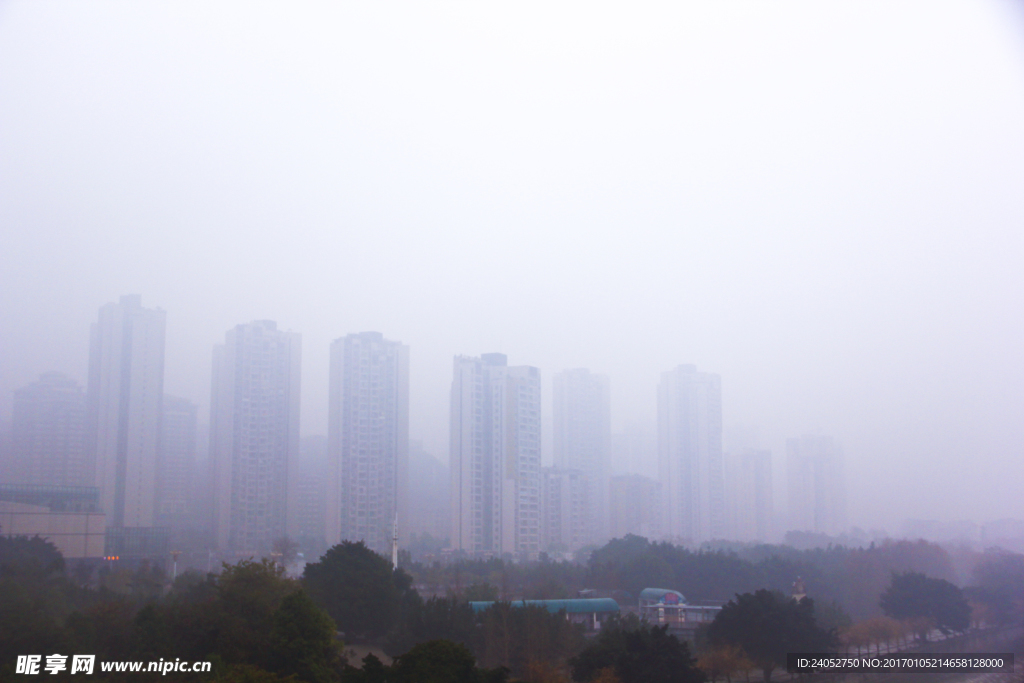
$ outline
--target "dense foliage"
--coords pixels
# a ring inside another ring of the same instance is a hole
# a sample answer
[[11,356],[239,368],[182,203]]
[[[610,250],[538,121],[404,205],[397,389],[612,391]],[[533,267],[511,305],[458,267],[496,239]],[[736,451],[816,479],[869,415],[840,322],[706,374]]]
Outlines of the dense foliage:
[[[17,655],[64,653],[96,654],[98,661],[132,661],[181,660],[214,662],[214,680],[249,680],[259,672],[278,677],[298,676],[297,680],[316,682],[335,680],[341,671],[342,661],[331,618],[313,603],[297,581],[285,577],[282,569],[273,563],[245,561],[224,568],[218,577],[183,574],[163,596],[163,573],[144,567],[113,578],[96,590],[85,589],[54,569],[41,575],[18,573],[47,565],[52,549],[37,545],[27,551],[38,551],[33,561],[5,563],[0,594],[0,680],[18,680],[12,671]],[[210,675],[175,672],[176,680],[210,680]],[[11,554],[11,540],[0,538],[0,558]],[[160,674],[133,673],[134,680],[158,680]],[[104,680],[102,672],[96,671],[96,680]]]
[[343,683],[505,683],[508,679],[508,670],[504,668],[484,669],[477,667],[473,655],[466,646],[446,640],[432,640],[416,645],[404,654],[396,658],[391,666],[384,665],[378,658],[371,654],[364,657],[360,668],[347,667],[342,679]]
[[[786,648],[819,649],[840,630],[848,647],[864,647],[900,639],[907,623],[961,630],[967,619],[990,624],[1014,622],[1024,616],[1024,556],[995,551],[974,556],[974,585],[962,592],[953,585],[950,556],[935,544],[899,542],[864,548],[795,549],[782,546],[738,546],[694,551],[627,535],[593,551],[587,564],[462,560],[446,564],[415,564],[405,555],[399,571],[359,542],[332,547],[318,562],[307,565],[303,579],[288,578],[277,563],[251,560],[224,566],[218,574],[183,573],[171,586],[161,568],[142,563],[129,569],[66,563],[53,546],[44,540],[0,538],[0,680],[16,680],[12,665],[19,653],[94,653],[99,660],[153,661],[161,658],[214,662],[206,681],[339,681],[369,683],[433,676],[430,667],[463,672],[457,680],[567,681],[571,669],[580,681],[658,680],[670,670],[698,676],[689,650],[663,630],[617,621],[587,643],[578,624],[540,608],[512,608],[508,600],[576,597],[583,588],[603,590],[624,605],[635,604],[637,591],[652,586],[680,589],[692,603],[732,600],[704,639],[698,639],[701,667],[710,677],[779,664],[779,645],[743,629],[757,623],[759,633],[788,638]],[[360,662],[344,660],[342,638],[397,659],[390,666],[371,655]],[[814,599],[797,603],[772,590],[788,593],[799,575]],[[467,598],[496,600],[490,608],[475,614]],[[199,680],[199,675],[177,674],[175,680]],[[132,675],[139,682],[158,678],[144,673]],[[746,608],[754,611],[738,619],[733,614]],[[881,617],[882,609],[905,621]]]
[[691,654],[688,645],[667,632],[667,626],[660,627],[644,624],[635,618],[614,619],[603,628],[599,636],[571,661],[573,679],[582,682],[590,682],[600,678],[605,672],[610,671],[623,683],[703,683],[705,678]]
[[974,585],[965,590],[965,595],[973,604],[980,619],[993,624],[1006,624],[1024,620],[1024,555],[994,550],[986,553],[981,562],[976,565],[973,573]]
[[779,592],[762,589],[755,592],[739,595],[727,604],[709,628],[708,635],[713,646],[736,645],[763,671],[765,681],[769,681],[773,669],[786,666],[786,655],[790,652],[827,652],[836,645],[836,636],[817,625],[813,601],[807,598],[798,601]]
[[901,574],[892,573],[891,584],[881,596],[880,604],[886,615],[901,620],[911,620],[922,624],[922,631],[938,628],[945,633],[952,631],[964,632],[970,625],[970,608],[960,589],[948,581],[934,578],[915,572],[905,572]]
[[328,550],[318,562],[306,565],[303,577],[305,585],[317,602],[324,607],[348,639],[371,640],[381,638],[395,628],[399,618],[402,601],[411,590],[411,578],[402,570],[395,572],[387,559],[373,552],[361,542],[344,541]]
[[695,550],[627,535],[592,551],[586,564],[546,562],[519,564],[497,560],[464,560],[446,565],[407,562],[405,566],[417,585],[432,593],[478,599],[544,599],[573,597],[582,589],[599,589],[629,604],[645,586],[679,589],[692,603],[724,603],[736,595],[764,588],[791,593],[795,579],[801,576],[814,600],[838,607],[856,621],[880,615],[879,596],[888,587],[892,572],[914,571],[955,583],[958,576],[949,553],[940,546],[922,541],[893,541],[862,547],[829,546],[799,550],[790,546],[725,544]]

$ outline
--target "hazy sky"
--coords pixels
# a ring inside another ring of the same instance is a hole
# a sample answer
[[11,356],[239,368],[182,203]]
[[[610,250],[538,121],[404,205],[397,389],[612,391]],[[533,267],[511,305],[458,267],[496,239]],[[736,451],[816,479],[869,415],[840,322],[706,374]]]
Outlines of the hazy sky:
[[452,355],[499,351],[542,370],[548,414],[553,372],[584,366],[611,376],[614,426],[654,422],[658,373],[685,362],[722,375],[725,427],[757,431],[783,476],[785,438],[812,431],[839,437],[846,451],[852,524],[896,528],[903,517],[986,520],[1024,514],[1024,13],[1010,2],[706,2],[593,7],[579,4],[48,2],[0,3],[0,416],[9,420],[13,390],[54,368],[85,382],[89,326],[101,305],[130,292],[167,311],[166,392],[194,399],[208,412],[211,348],[235,324],[265,318],[303,334],[303,433],[325,433],[329,342],[347,333],[374,329],[411,346],[411,435],[446,460]]

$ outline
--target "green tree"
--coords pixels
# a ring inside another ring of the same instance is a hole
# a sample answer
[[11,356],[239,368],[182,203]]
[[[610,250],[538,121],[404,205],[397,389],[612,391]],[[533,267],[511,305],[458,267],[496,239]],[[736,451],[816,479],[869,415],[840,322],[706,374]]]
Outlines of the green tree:
[[286,677],[250,664],[236,664],[230,666],[214,680],[218,683],[296,683],[296,679],[290,675]]
[[466,601],[497,601],[499,596],[499,591],[497,587],[485,582],[481,583],[474,583],[466,588],[463,596]]
[[285,597],[273,617],[273,629],[270,641],[269,668],[281,674],[294,674],[299,680],[314,683],[327,683],[335,678],[341,664],[336,638],[336,627],[326,612],[316,606],[305,592],[300,590]]
[[382,638],[397,625],[403,597],[411,592],[411,578],[401,569],[393,570],[389,560],[367,548],[363,542],[344,541],[328,550],[318,562],[307,564],[303,576],[303,582],[310,595],[317,604],[324,607],[348,640],[370,640]]
[[992,550],[985,553],[984,559],[974,569],[974,585],[970,590],[971,599],[985,606],[985,613],[988,621],[999,624],[1004,624],[1024,618],[1024,555],[998,550]]
[[52,543],[37,536],[31,538],[23,537],[0,537],[0,663],[0,681],[9,673],[13,678],[14,664],[18,655],[48,652],[62,652],[69,647],[68,634],[63,624],[73,610],[75,601],[87,592],[67,579],[62,555]]
[[592,569],[603,565],[622,566],[629,561],[646,553],[651,545],[647,538],[632,534],[628,534],[622,538],[610,540],[606,545],[592,552],[588,562]]
[[698,669],[686,643],[667,633],[667,626],[659,627],[642,624],[637,619],[615,619],[608,622],[595,640],[570,662],[574,680],[582,682],[594,681],[605,675],[610,668],[621,683],[702,683],[705,679],[703,672]]
[[479,615],[480,628],[476,651],[480,662],[487,667],[506,667],[516,678],[525,676],[531,664],[538,663],[560,666],[582,649],[584,642],[581,627],[569,621],[564,612],[552,613],[544,607],[535,605],[517,606],[507,602],[497,602]]
[[216,651],[227,663],[250,663],[266,667],[275,615],[285,598],[300,589],[298,583],[286,577],[283,568],[264,558],[260,562],[242,561],[235,565],[224,565],[218,581],[218,632]]
[[390,667],[383,664],[380,659],[372,653],[368,653],[362,660],[362,668],[357,668],[347,664],[345,665],[342,678],[342,683],[387,683],[390,671]]
[[820,601],[815,601],[814,606],[814,614],[817,624],[827,631],[837,634],[845,631],[850,628],[853,622],[851,618],[842,607],[839,603],[834,600],[830,602]]
[[698,659],[697,665],[710,679],[712,683],[716,682],[719,677],[723,677],[730,683],[734,674],[742,671],[746,672],[755,666],[738,645],[726,645],[708,651],[702,654]]
[[29,591],[10,578],[4,577],[0,579],[0,668],[0,680],[7,680],[6,674],[11,674],[11,680],[15,680],[14,671],[14,663],[18,655],[62,652],[66,644],[64,633],[52,615],[48,613],[41,601],[33,597]]
[[933,578],[918,572],[906,572],[899,574],[893,572],[891,578],[891,584],[881,596],[880,605],[887,616],[901,620],[926,619],[945,633],[966,630],[970,624],[970,607],[961,590],[951,583],[942,579]]
[[472,653],[465,646],[445,640],[433,640],[415,646],[407,653],[397,658],[391,668],[389,683],[478,683],[479,676]]
[[414,591],[410,597],[404,600],[399,624],[389,637],[384,649],[391,656],[396,656],[405,652],[418,643],[438,639],[449,640],[472,648],[477,639],[477,618],[468,602],[452,597],[447,598],[433,597],[425,601],[418,599],[418,595]]
[[43,578],[62,573],[65,567],[63,556],[53,543],[38,536],[31,537],[26,536],[0,537],[0,575],[25,578],[30,577]]
[[[132,607],[127,600],[108,594],[106,599],[79,612],[75,612],[68,618],[67,627],[72,639],[80,651],[96,654],[97,659],[127,659],[129,654],[129,645],[132,639],[133,619]],[[0,625],[5,621],[0,618]],[[182,656],[178,652],[174,656]]]
[[166,610],[155,604],[151,603],[146,605],[136,614],[131,626],[130,650],[132,655],[140,659],[156,660],[165,655],[163,651],[174,636],[168,627],[168,621],[165,616]]
[[286,568],[294,563],[297,558],[299,547],[299,543],[286,536],[282,536],[274,540],[272,544],[272,559],[280,563]]
[[762,589],[755,592],[738,595],[724,607],[708,629],[708,636],[713,646],[738,645],[762,670],[765,682],[770,681],[772,671],[777,667],[785,666],[787,652],[823,652],[833,649],[836,637],[818,626],[815,620],[813,601],[806,598],[798,601],[778,592]]
[[675,583],[675,571],[669,562],[663,557],[653,552],[649,552],[629,560],[622,568],[621,573],[622,578],[620,585],[633,596],[638,596],[644,588],[670,586]]

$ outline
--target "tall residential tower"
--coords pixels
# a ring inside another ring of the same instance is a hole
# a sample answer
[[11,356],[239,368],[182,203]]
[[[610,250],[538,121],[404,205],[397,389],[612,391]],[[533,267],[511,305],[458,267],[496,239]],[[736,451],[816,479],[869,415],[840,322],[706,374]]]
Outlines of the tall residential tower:
[[772,458],[770,450],[748,449],[726,456],[726,490],[730,531],[729,536],[732,540],[766,542],[773,540],[774,524]]
[[156,518],[160,526],[181,529],[198,526],[206,521],[197,518],[195,514],[197,503],[195,475],[197,443],[197,406],[187,399],[165,395],[163,402],[163,415],[161,429],[161,441],[158,451],[156,501]]
[[255,321],[239,325],[226,333],[225,344],[215,346],[211,403],[211,459],[214,494],[214,521],[217,545],[223,550],[244,556],[268,552],[277,538],[297,535],[295,508],[299,449],[299,417],[301,350],[301,335],[279,330],[273,321]]
[[789,530],[837,534],[846,530],[846,503],[842,451],[830,436],[805,435],[787,440],[787,484],[789,504]]
[[525,558],[536,558],[540,550],[541,492],[541,390],[539,369],[528,366],[508,367],[505,354],[494,353],[475,358],[456,356],[451,396],[450,433],[451,502],[452,520],[451,541],[453,548],[477,556],[499,556],[510,554]]
[[665,512],[663,519],[668,537],[674,541],[697,543],[726,536],[726,520],[722,444],[722,412],[720,377],[716,374],[698,372],[694,365],[683,365],[663,374],[658,388],[659,476],[662,483]]
[[166,315],[163,310],[142,308],[139,295],[129,295],[100,308],[98,322],[92,326],[91,335],[86,427],[88,456],[95,466],[95,481],[100,491],[100,507],[106,514],[107,525],[116,529],[135,528],[152,528],[155,524],[156,470],[162,412]]
[[344,540],[364,541],[369,548],[381,554],[390,555],[396,517],[400,529],[409,525],[408,493],[409,419],[409,348],[399,342],[386,340],[377,332],[362,332],[335,340],[331,346],[328,439],[328,494],[326,532],[328,546]]
[[577,471],[582,473],[580,501],[585,501],[585,507],[578,511],[581,528],[569,550],[578,550],[577,541],[580,545],[599,544],[607,540],[609,532],[608,509],[608,472],[611,444],[609,384],[607,376],[592,373],[586,369],[571,369],[554,375],[553,409],[554,427],[554,466],[563,471]]
[[15,391],[12,415],[12,440],[11,471],[3,480],[8,483],[59,486],[94,486],[94,465],[87,455],[85,435],[86,396],[78,383],[59,372],[49,372],[41,375],[38,381]]

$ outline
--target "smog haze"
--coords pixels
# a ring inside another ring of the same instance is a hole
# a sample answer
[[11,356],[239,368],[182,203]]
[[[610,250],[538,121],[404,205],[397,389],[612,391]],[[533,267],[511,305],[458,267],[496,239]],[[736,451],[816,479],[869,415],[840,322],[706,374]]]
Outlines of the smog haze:
[[[544,464],[552,462],[552,376],[569,368],[586,368],[609,377],[612,432],[638,429],[654,437],[660,373],[688,364],[720,376],[725,447],[771,449],[779,501],[783,499],[787,438],[827,434],[843,445],[850,525],[896,532],[905,519],[986,521],[1024,517],[1024,12],[1018,2],[559,5],[9,2],[0,8],[0,421],[10,424],[13,392],[53,369],[87,383],[90,326],[101,306],[129,293],[166,312],[165,392],[197,402],[200,422],[209,422],[212,348],[240,323],[264,319],[302,335],[301,435],[327,434],[329,346],[334,339],[371,329],[409,346],[409,436],[444,462],[448,457],[452,358],[498,352],[541,371]],[[611,463],[612,473],[658,474],[655,452]]]

